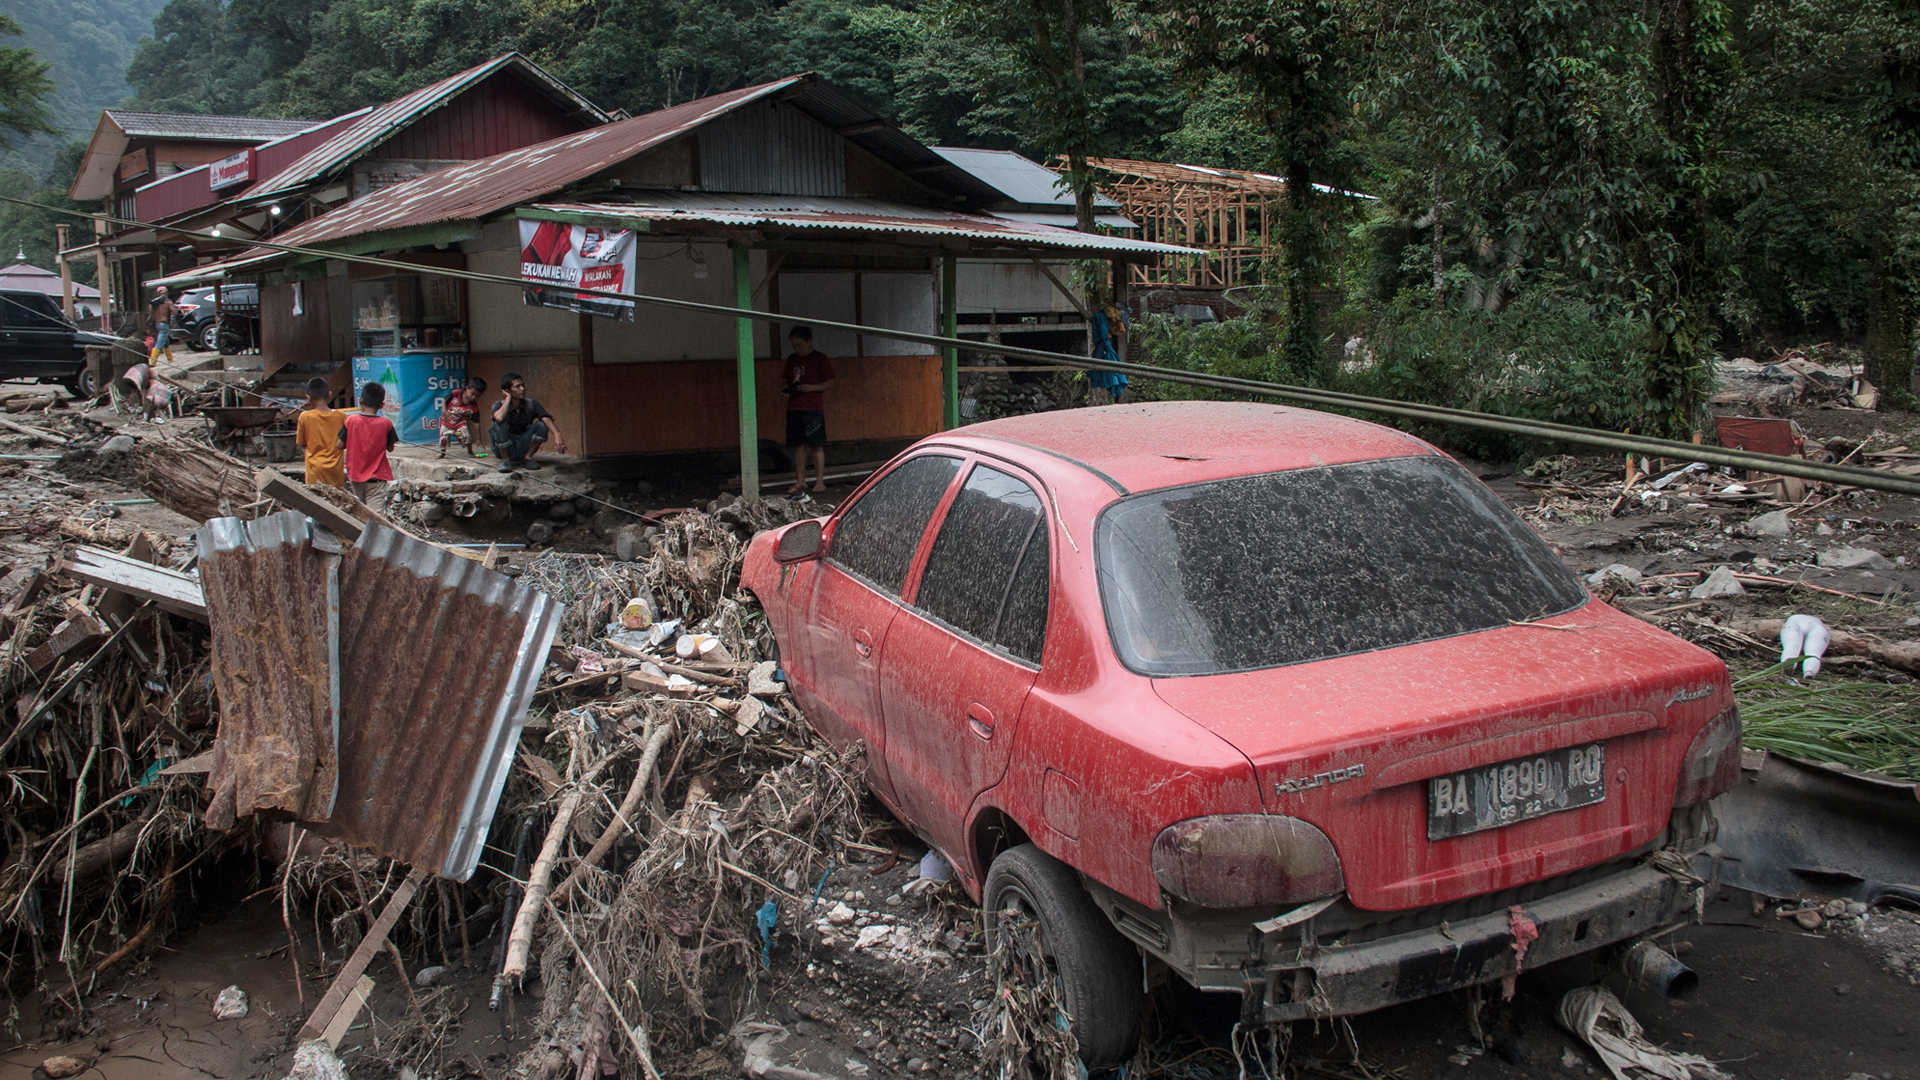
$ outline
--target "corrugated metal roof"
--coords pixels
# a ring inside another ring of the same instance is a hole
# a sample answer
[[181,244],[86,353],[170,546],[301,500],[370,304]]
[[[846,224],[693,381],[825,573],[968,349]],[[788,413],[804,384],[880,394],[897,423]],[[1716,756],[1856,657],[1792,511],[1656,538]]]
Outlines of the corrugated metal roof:
[[276,241],[292,245],[320,244],[370,233],[442,222],[476,219],[553,192],[684,133],[743,104],[787,89],[803,81],[797,76],[691,102],[465,164],[452,166],[378,191],[277,236]]
[[339,794],[331,819],[314,830],[458,881],[470,876],[479,859],[561,611],[553,600],[479,564],[372,522],[346,555],[341,573],[343,702]]
[[[1015,210],[991,210],[986,212],[991,216],[1004,219],[1071,229],[1075,227],[1076,219],[1073,213],[1057,213]],[[1096,224],[1104,228],[1130,230],[1139,228],[1137,223],[1119,214],[1098,214],[1094,215]]]
[[247,521],[232,517],[213,518],[197,531],[198,571],[211,629],[211,671],[219,705],[219,751],[209,783],[214,795],[208,823],[220,829],[258,810],[279,810],[306,820],[325,820],[333,811],[340,777],[339,546],[316,544],[310,518],[290,510]]
[[103,112],[126,136],[135,137],[212,140],[253,143],[296,133],[311,127],[321,121],[258,117],[181,114],[109,109]]
[[[1036,206],[1062,206],[1071,209],[1074,204],[1072,193],[1062,185],[1060,174],[1013,151],[950,147],[930,147],[932,151],[994,187],[1012,202]],[[1095,193],[1095,207],[1113,208],[1120,204],[1104,194]]]
[[365,116],[248,192],[248,198],[282,192],[327,177],[430,111],[440,107],[461,92],[500,71],[511,70],[579,109],[597,123],[607,122],[608,115],[521,54],[513,51],[374,108]]
[[1101,234],[1090,234],[1046,225],[903,204],[879,199],[760,195],[731,195],[679,192],[648,192],[619,203],[540,203],[534,209],[557,212],[642,219],[656,223],[687,222],[824,232],[903,234],[1000,242],[1012,247],[1038,246],[1113,253],[1202,254],[1196,249]]

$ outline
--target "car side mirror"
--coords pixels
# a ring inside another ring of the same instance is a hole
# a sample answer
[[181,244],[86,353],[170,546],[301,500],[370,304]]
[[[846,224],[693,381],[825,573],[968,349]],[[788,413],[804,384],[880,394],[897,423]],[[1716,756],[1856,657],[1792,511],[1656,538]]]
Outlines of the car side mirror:
[[822,550],[823,534],[821,522],[815,518],[794,523],[784,528],[777,538],[774,555],[775,562],[792,563],[817,557]]

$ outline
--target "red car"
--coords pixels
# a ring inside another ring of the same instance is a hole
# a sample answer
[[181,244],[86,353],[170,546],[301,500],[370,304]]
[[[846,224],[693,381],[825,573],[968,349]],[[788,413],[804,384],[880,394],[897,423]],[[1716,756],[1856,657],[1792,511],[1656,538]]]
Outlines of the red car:
[[813,724],[835,744],[866,743],[872,790],[950,862],[993,921],[1012,913],[1037,919],[1088,1064],[1125,1060],[1137,1040],[1143,956],[1204,990],[1240,992],[1250,1022],[1345,1015],[1476,983],[1643,935],[1687,917],[1719,863],[1709,802],[1738,776],[1740,729],[1726,668],[1715,656],[1596,601],[1533,532],[1476,478],[1431,445],[1389,428],[1311,411],[1257,404],[1159,403],[1046,413],[985,423],[930,437],[900,455],[825,519],[799,522],[754,538],[741,577],[768,615],[794,695]]

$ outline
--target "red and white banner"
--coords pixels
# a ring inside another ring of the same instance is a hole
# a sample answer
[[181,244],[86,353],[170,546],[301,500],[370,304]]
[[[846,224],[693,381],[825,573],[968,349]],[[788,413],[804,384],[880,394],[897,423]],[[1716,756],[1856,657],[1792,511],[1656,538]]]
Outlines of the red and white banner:
[[522,291],[526,305],[559,308],[627,322],[635,321],[633,302],[578,294],[574,288],[630,293],[636,269],[635,234],[630,230],[524,219],[520,221],[521,277],[530,284]]
[[255,156],[254,150],[248,149],[212,163],[209,167],[209,187],[216,192],[252,181]]

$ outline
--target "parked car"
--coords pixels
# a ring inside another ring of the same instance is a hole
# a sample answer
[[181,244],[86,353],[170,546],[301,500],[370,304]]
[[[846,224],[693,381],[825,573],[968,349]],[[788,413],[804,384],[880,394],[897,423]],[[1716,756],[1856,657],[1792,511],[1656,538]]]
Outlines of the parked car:
[[1252,403],[1159,403],[1056,412],[999,420],[932,436],[895,458],[832,513],[755,537],[741,579],[764,608],[793,694],[812,724],[837,746],[864,742],[875,795],[949,861],[997,934],[1035,924],[1087,1064],[1125,1061],[1136,1045],[1144,957],[1202,989],[1242,994],[1242,1019],[1254,1023],[1343,1015],[1503,978],[1553,960],[1638,938],[1687,918],[1719,859],[1709,802],[1739,775],[1740,726],[1725,665],[1711,654],[1595,600],[1539,537],[1468,471],[1427,443],[1385,427],[1315,412]]
[[[221,349],[220,330],[216,320],[215,290],[211,287],[186,290],[176,299],[177,321],[189,342],[204,352]],[[218,310],[227,323],[226,337],[249,348],[258,341],[259,295],[257,284],[233,284],[221,286]]]
[[76,397],[92,397],[96,392],[93,373],[86,361],[85,346],[89,344],[112,345],[112,336],[80,330],[66,320],[57,303],[45,294],[28,290],[0,290],[0,379],[33,378],[42,383],[64,384]]

